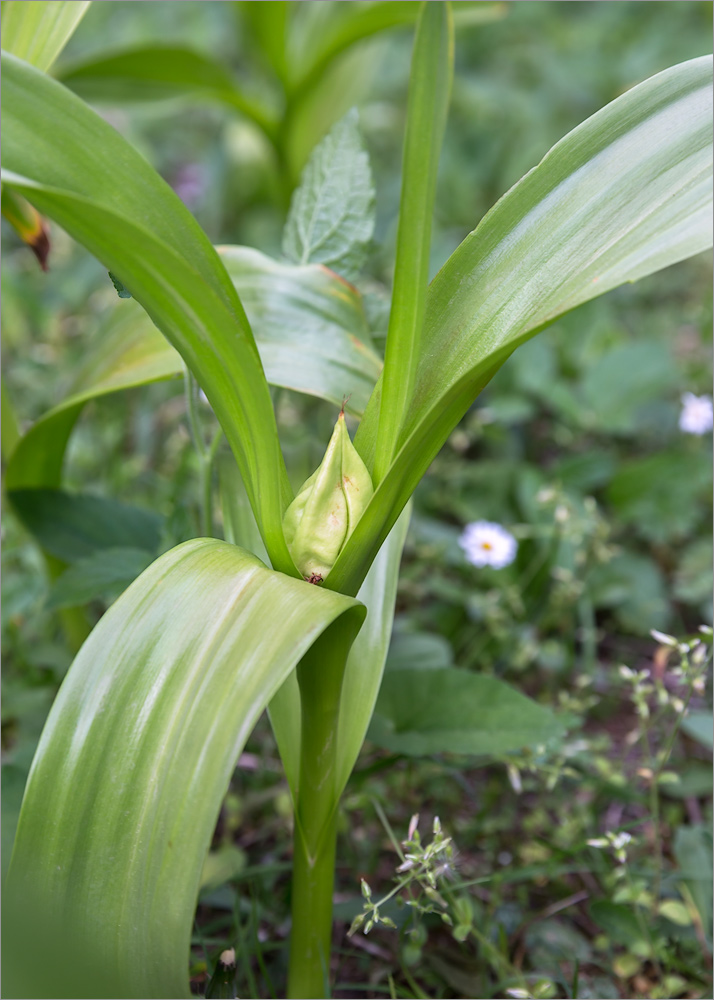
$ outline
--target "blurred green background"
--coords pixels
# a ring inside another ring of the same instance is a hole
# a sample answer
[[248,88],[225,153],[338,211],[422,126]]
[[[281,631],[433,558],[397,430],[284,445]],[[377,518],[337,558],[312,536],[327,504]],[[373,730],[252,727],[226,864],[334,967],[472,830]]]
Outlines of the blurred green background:
[[[625,745],[633,711],[615,677],[618,664],[658,670],[651,628],[684,635],[711,621],[711,441],[678,428],[682,392],[711,393],[711,256],[701,255],[578,309],[517,352],[492,381],[435,462],[418,491],[403,567],[392,661],[426,659],[507,678],[544,703],[568,712],[572,735],[534,760],[487,761],[449,756],[402,758],[368,744],[345,801],[339,884],[346,920],[356,913],[359,872],[387,885],[393,860],[372,802],[382,802],[400,839],[413,812],[439,815],[461,850],[463,876],[491,878],[471,898],[483,935],[522,969],[552,980],[559,995],[572,995],[573,956],[581,966],[577,996],[707,996],[707,926],[665,927],[666,968],[683,982],[665,985],[660,966],[633,946],[632,925],[588,911],[594,898],[619,907],[607,868],[584,844],[607,824],[637,827],[643,839],[638,878],[650,879],[651,804],[639,757]],[[631,86],[668,66],[711,51],[711,3],[685,2],[512,3],[490,24],[457,23],[455,85],[439,178],[432,256],[434,272],[495,201],[566,132]],[[177,98],[97,106],[179,192],[214,242],[251,245],[277,257],[291,186],[257,127],[219,104]],[[4,379],[23,428],[63,397],[116,294],[101,266],[53,225],[50,270],[46,275],[3,222],[2,307]],[[240,848],[239,863],[204,906],[194,972],[202,980],[201,942],[210,950],[243,939],[242,995],[275,995],[269,972],[284,961],[288,803],[268,726],[258,727],[225,808],[218,843]],[[73,435],[66,471],[67,486],[137,504],[163,515],[162,548],[197,534],[198,465],[188,433],[181,379],[92,402]],[[304,115],[290,140],[297,167],[335,119],[356,104],[375,176],[378,221],[368,266],[360,282],[378,344],[386,334],[412,31],[397,28],[359,46],[338,64],[334,82]],[[3,516],[3,866],[7,864],[22,787],[46,713],[72,657],[48,595],[44,563],[30,537],[7,509]],[[93,4],[54,70],[58,77],[77,60],[139,44],[185,44],[228,66],[249,93],[277,101],[270,75],[249,35],[244,5],[225,2],[111,2]],[[352,940],[341,952],[338,995],[497,996],[502,972],[484,944],[446,943],[434,932],[422,942],[380,931],[367,951]],[[671,891],[679,884],[677,840],[705,827],[711,812],[705,735],[676,740],[673,768],[691,784],[665,797],[661,819]],[[296,485],[318,464],[335,415],[327,404],[275,391],[285,450]],[[519,539],[518,559],[504,570],[477,569],[466,562],[457,541],[466,522],[499,521]],[[335,4],[292,3],[289,10],[308,45]],[[584,887],[587,895],[557,920],[548,908]],[[108,591],[88,606],[94,620],[116,593]],[[693,708],[706,713],[708,697],[699,694]],[[579,866],[586,876],[552,873]]]

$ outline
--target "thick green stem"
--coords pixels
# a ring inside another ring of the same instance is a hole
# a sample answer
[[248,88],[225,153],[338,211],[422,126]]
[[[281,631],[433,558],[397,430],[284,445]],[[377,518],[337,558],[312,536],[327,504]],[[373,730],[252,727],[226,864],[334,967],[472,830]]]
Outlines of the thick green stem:
[[332,903],[335,861],[337,797],[336,792],[337,730],[342,682],[347,655],[354,637],[343,630],[326,632],[302,660],[297,671],[301,697],[301,756],[295,820],[292,904],[292,931],[287,995],[292,1000],[329,997],[329,976],[332,923]]
[[336,811],[324,829],[320,848],[314,856],[310,854],[305,840],[296,826],[294,845],[292,893],[292,928],[287,996],[292,1000],[329,997],[329,969],[332,929],[332,904],[336,850]]

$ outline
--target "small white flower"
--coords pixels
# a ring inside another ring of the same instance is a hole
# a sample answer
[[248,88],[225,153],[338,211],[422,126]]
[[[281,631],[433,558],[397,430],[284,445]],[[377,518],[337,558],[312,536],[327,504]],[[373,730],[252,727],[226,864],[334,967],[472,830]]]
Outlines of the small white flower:
[[414,814],[411,818],[408,830],[408,841],[412,840],[417,829],[419,821],[419,814]]
[[686,391],[682,396],[682,408],[679,419],[679,427],[684,432],[701,436],[711,430],[714,424],[714,410],[712,398],[707,396],[698,396]]
[[467,561],[478,567],[489,566],[499,569],[508,565],[513,562],[517,549],[517,543],[515,537],[499,524],[485,521],[478,521],[467,525],[459,540],[459,544],[464,551]]
[[677,647],[677,640],[672,636],[655,629],[651,629],[650,634],[659,644],[671,647]]
[[621,832],[617,834],[611,834],[610,837],[613,848],[620,850],[632,841],[632,835],[626,832]]

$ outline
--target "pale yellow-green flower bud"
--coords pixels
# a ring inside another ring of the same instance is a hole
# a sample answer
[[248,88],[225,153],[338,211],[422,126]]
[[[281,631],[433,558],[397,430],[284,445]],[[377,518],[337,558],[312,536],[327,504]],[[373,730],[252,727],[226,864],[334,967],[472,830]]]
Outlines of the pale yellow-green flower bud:
[[307,479],[285,513],[283,523],[286,542],[297,567],[306,579],[313,583],[321,583],[329,572],[373,494],[373,486],[368,470],[351,442],[345,423],[344,411],[339,416],[322,462],[314,474]]

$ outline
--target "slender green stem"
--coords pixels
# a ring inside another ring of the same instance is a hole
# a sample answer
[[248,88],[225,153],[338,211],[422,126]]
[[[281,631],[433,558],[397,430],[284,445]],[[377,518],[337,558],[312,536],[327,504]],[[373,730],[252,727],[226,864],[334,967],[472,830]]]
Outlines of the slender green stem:
[[332,903],[336,846],[336,817],[337,729],[343,676],[346,659],[354,637],[341,630],[333,634],[330,630],[319,638],[298,666],[297,674],[301,697],[301,755],[295,820],[292,901],[292,929],[287,996],[291,999],[328,997],[332,922]]
[[[646,729],[645,733],[647,752],[652,773],[650,788],[650,807],[653,825],[655,845],[655,877],[653,887],[654,898],[657,903],[660,894],[663,870],[663,850],[661,830],[659,791],[659,778],[669,760],[684,715],[683,711],[677,715],[673,726],[662,750],[658,756],[654,754],[650,739],[650,727]],[[690,681],[684,699],[685,711],[691,699],[693,692],[693,682]]]

